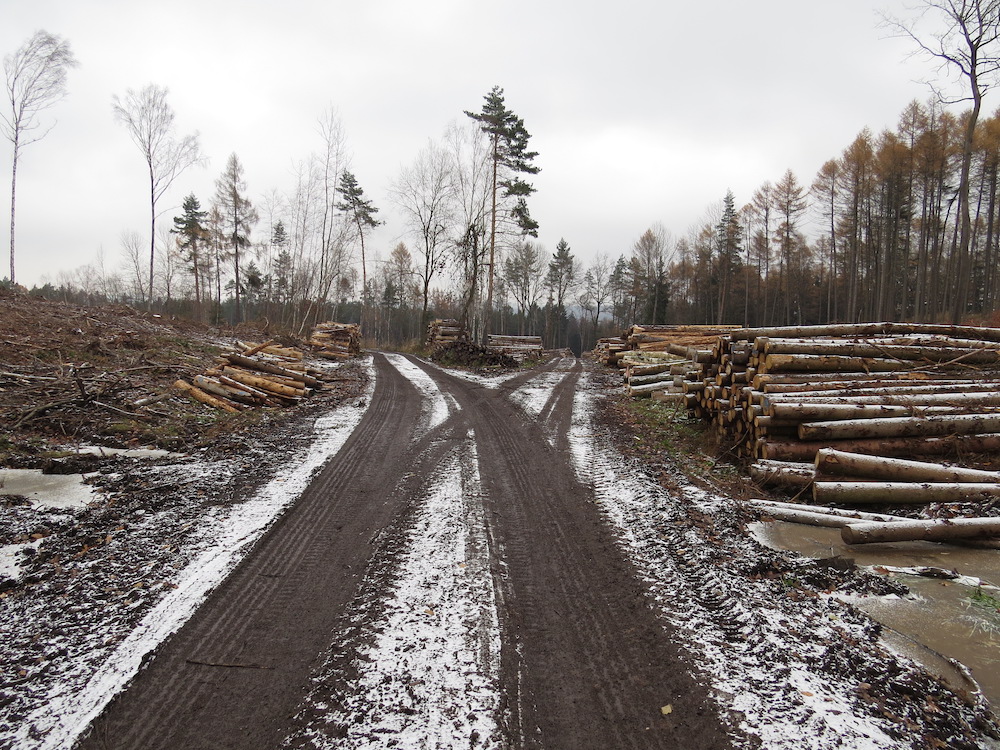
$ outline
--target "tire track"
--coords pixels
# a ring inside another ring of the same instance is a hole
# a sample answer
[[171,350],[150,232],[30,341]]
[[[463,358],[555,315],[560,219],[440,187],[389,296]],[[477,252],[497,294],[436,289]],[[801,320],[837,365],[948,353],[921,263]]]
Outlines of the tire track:
[[[495,564],[499,580],[503,643],[500,669],[504,678],[507,727],[512,747],[584,750],[588,748],[722,748],[731,746],[706,690],[691,675],[692,668],[670,636],[670,626],[655,614],[631,564],[624,559],[588,488],[580,484],[565,451],[549,446],[543,426],[530,420],[501,393],[483,396],[484,390],[426,365],[421,366],[459,402],[476,434]],[[574,372],[560,383],[547,408],[547,423],[563,433],[572,417],[572,397],[579,374]],[[660,712],[664,705],[672,705],[670,716]]]
[[[319,657],[327,651],[335,623],[354,594],[380,532],[400,522],[407,509],[407,492],[397,492],[414,467],[410,437],[418,422],[422,401],[411,384],[380,356],[376,357],[377,380],[370,409],[337,456],[324,468],[299,500],[272,526],[255,548],[182,629],[163,645],[153,661],[95,722],[90,736],[81,742],[80,748],[273,748],[280,742]],[[454,419],[433,432],[457,429]],[[433,465],[434,456],[427,454],[424,459]]]

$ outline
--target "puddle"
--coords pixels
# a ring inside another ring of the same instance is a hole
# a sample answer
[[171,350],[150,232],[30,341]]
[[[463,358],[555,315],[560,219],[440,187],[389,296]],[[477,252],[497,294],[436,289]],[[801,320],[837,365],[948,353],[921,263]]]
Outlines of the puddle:
[[969,690],[971,686],[962,669],[949,660],[954,660],[965,666],[994,708],[1000,706],[1000,612],[972,603],[969,595],[976,591],[975,581],[930,578],[895,569],[930,567],[956,571],[961,576],[980,580],[990,595],[1000,598],[1000,592],[991,587],[1000,584],[1000,551],[976,549],[926,542],[861,545],[846,545],[841,539],[839,530],[776,521],[752,524],[751,530],[756,538],[770,548],[792,551],[816,559],[838,556],[853,559],[858,566],[887,568],[887,573],[911,589],[910,597],[851,597],[849,601],[885,626],[884,640],[891,647],[945,678],[952,687]]
[[85,475],[78,474],[60,475],[43,475],[40,470],[28,469],[0,469],[0,495],[12,495],[25,496],[34,506],[58,509],[80,508],[96,499],[94,488],[84,483]]

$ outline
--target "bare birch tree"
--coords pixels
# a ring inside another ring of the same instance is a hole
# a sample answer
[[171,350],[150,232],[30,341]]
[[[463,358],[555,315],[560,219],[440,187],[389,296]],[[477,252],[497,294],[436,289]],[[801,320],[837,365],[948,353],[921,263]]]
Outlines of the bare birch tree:
[[423,266],[419,272],[422,289],[421,328],[426,327],[430,289],[431,284],[436,274],[443,269],[446,241],[452,228],[454,185],[452,164],[448,151],[430,141],[420,152],[411,166],[404,168],[390,190],[390,197],[402,211],[409,229],[419,241],[417,249],[423,260]]
[[126,128],[133,141],[139,148],[147,164],[149,181],[150,203],[149,307],[152,306],[155,251],[157,204],[179,175],[191,166],[202,162],[197,132],[177,139],[174,134],[175,113],[166,100],[168,90],[155,84],[149,84],[140,91],[128,89],[123,101],[117,95],[113,96],[113,109],[115,116]]
[[17,170],[21,153],[24,147],[41,139],[50,131],[52,126],[40,132],[36,132],[41,126],[39,115],[66,95],[65,83],[68,69],[78,64],[67,41],[44,31],[38,31],[16,51],[4,58],[5,90],[8,107],[0,117],[3,133],[13,145],[11,185],[10,230],[10,282],[15,284],[15,219]]

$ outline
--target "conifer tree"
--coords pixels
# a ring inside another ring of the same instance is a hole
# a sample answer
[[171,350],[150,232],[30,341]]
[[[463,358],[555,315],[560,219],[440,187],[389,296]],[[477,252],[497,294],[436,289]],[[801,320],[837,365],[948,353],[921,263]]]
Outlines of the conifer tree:
[[488,318],[492,306],[495,272],[498,196],[515,199],[509,213],[522,234],[537,237],[538,224],[530,215],[526,200],[534,191],[533,186],[521,178],[521,174],[536,174],[541,170],[532,164],[537,152],[527,150],[530,135],[525,128],[523,120],[506,107],[502,87],[494,86],[490,93],[486,95],[482,110],[477,113],[465,111],[466,115],[478,123],[482,131],[489,139],[491,150],[490,157],[492,169],[491,190],[491,212],[489,273],[487,292],[487,335],[488,331]]
[[173,219],[174,226],[171,232],[178,235],[177,244],[182,253],[182,259],[191,266],[195,287],[195,301],[199,306],[202,301],[202,297],[200,284],[203,270],[200,252],[203,244],[207,238],[207,230],[203,223],[207,216],[207,212],[201,210],[200,203],[194,194],[190,194],[184,198],[182,205],[183,215]]
[[375,217],[379,210],[370,199],[364,199],[364,192],[353,173],[346,171],[342,174],[337,190],[344,200],[336,205],[337,209],[347,214],[348,218],[355,226],[358,232],[361,247],[362,261],[362,290],[363,304],[367,297],[368,291],[365,248],[365,232],[382,224]]

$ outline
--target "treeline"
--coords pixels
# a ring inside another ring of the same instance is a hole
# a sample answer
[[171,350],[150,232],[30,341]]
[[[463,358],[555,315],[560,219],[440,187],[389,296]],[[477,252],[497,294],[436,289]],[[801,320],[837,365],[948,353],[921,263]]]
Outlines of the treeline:
[[[378,210],[349,171],[343,127],[332,113],[322,121],[322,150],[299,165],[294,188],[288,194],[271,193],[255,208],[250,202],[238,158],[232,156],[205,211],[196,196],[189,196],[171,228],[160,231],[153,290],[145,281],[145,259],[138,236],[123,236],[125,267],[109,273],[97,262],[64,276],[48,294],[144,304],[220,323],[260,317],[290,330],[301,330],[322,318],[361,323],[370,342],[391,347],[421,341],[428,319],[460,318],[477,337],[485,332],[542,335],[547,347],[566,347],[577,333],[588,347],[600,336],[618,333],[631,323],[737,323],[751,326],[882,320],[941,322],[987,318],[1000,306],[998,172],[1000,161],[1000,113],[980,121],[976,131],[970,194],[972,225],[968,273],[960,273],[958,188],[964,115],[956,116],[935,103],[913,102],[905,109],[895,130],[863,131],[806,186],[791,171],[760,186],[743,206],[731,192],[694,228],[677,238],[659,224],[642,231],[626,253],[599,252],[584,265],[562,239],[551,253],[526,231],[524,196],[501,189],[511,172],[480,119],[451,126],[442,140],[429,142],[386,191],[392,207],[405,221],[409,234],[386,254],[363,244],[378,222]],[[514,116],[503,105],[502,90],[493,89],[482,111],[499,108],[498,121]],[[494,189],[497,197],[495,236],[491,236]],[[491,178],[496,163],[500,188]]]

